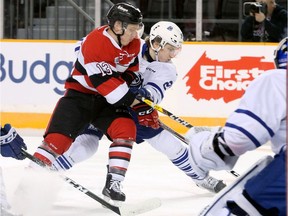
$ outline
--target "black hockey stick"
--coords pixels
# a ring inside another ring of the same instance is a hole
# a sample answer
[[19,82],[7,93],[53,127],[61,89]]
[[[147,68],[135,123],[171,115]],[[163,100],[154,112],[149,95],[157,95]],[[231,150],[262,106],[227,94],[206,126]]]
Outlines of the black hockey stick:
[[[160,112],[168,116],[172,119],[176,121],[182,125],[188,128],[190,128],[194,127],[194,126],[177,116],[176,116],[172,113],[156,104],[151,101],[152,100],[147,99],[144,97],[138,98],[137,96],[137,99],[139,99],[144,102],[148,105]],[[161,122],[161,126],[168,131],[185,143],[188,144],[188,143],[184,136],[181,135],[168,126]],[[237,177],[241,176],[236,172],[237,171],[232,170],[226,170],[234,176]]]
[[162,128],[170,132],[171,133],[177,138],[183,142],[188,145],[188,142],[185,137],[174,130],[162,122],[160,120],[160,124]]
[[[183,142],[188,145],[188,142],[185,137],[180,134],[168,126],[162,122],[160,122],[161,127],[166,130],[168,131],[172,134],[177,138]],[[227,171],[229,170],[226,171],[230,173],[234,176],[237,177],[241,176],[240,175],[240,173],[239,175],[236,171],[232,170]]]
[[139,99],[144,102],[148,105],[160,112],[166,115],[175,121],[188,128],[192,128],[193,126],[193,125],[177,116],[176,116],[172,113],[156,104],[150,100],[145,98],[146,97],[137,97],[137,99]]
[[[131,216],[134,215],[140,214],[154,209],[160,207],[161,203],[161,201],[157,198],[145,201],[145,202],[134,205],[124,205],[120,207],[119,207],[112,205],[83,186],[79,184],[70,178],[62,175],[59,175],[62,179],[68,183],[81,192],[85,194],[91,198],[95,200],[110,210],[119,215]],[[46,164],[23,149],[22,148],[22,152],[26,157],[40,166],[51,170]]]

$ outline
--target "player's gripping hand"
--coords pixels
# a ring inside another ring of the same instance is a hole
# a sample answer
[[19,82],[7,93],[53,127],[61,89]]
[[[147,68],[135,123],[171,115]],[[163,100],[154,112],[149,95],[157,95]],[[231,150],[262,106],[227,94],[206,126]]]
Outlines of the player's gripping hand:
[[136,86],[134,87],[135,86],[131,87],[130,86],[130,91],[136,96],[136,100],[137,98],[140,102],[141,100],[141,98],[144,97],[146,99],[150,99],[148,100],[154,101],[153,97],[151,93],[148,89],[144,88],[140,88]]
[[133,110],[137,113],[138,117],[139,124],[148,127],[152,127],[153,129],[157,129],[160,127],[159,116],[157,110],[154,109],[148,105],[143,102],[139,103],[134,106],[133,105]]
[[27,147],[26,145],[23,141],[23,140],[13,127],[12,128],[10,124],[5,124],[3,128],[1,126],[0,145],[0,152],[2,156],[7,157],[12,157],[16,159],[21,160],[25,159],[25,157],[21,152],[21,148],[25,149],[26,151]]

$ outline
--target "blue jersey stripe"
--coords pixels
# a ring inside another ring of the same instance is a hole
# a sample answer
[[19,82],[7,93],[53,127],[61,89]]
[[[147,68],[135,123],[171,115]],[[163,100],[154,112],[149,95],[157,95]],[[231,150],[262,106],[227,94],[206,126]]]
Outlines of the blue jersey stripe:
[[256,115],[250,111],[241,109],[238,109],[234,112],[246,114],[247,115],[259,122],[268,132],[272,138],[274,135],[274,133],[272,129],[268,127],[264,121]]
[[259,142],[253,135],[243,128],[238,126],[234,124],[228,123],[228,122],[224,125],[227,127],[233,128],[238,130],[242,132],[244,134],[254,143],[256,147],[260,147],[262,145]]
[[80,46],[75,47],[75,51],[74,49],[75,52],[80,50]]
[[164,95],[160,87],[154,83],[150,82],[148,82],[147,85],[150,85],[157,89],[160,93],[161,95],[161,101],[164,97]]

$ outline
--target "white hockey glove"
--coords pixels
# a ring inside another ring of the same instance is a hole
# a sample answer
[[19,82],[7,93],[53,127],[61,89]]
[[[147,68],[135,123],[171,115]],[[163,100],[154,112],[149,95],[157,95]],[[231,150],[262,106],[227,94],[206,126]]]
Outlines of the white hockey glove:
[[[195,132],[196,130],[192,128],[187,132],[186,137],[189,143],[189,158],[190,162],[193,166],[193,168],[204,175],[209,173],[210,170],[230,170],[234,166],[237,161],[238,157],[233,155],[229,155],[225,150],[226,145],[219,135],[218,128],[214,128],[210,130],[206,130],[199,132]],[[218,146],[216,151],[213,147]]]
[[195,126],[190,129],[188,131],[185,135],[186,138],[188,139],[192,137],[194,135],[200,132],[206,131],[213,132],[220,132],[222,129],[222,127],[218,126],[211,127],[209,126]]

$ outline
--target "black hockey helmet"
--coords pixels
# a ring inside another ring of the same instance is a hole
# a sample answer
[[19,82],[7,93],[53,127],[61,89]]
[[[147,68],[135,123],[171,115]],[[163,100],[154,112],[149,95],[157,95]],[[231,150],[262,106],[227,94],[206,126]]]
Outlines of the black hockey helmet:
[[142,22],[143,17],[141,11],[137,8],[131,4],[127,3],[117,3],[111,7],[107,14],[107,20],[110,27],[114,27],[113,26],[116,20],[124,22],[122,23],[132,24],[136,24],[143,25]]

